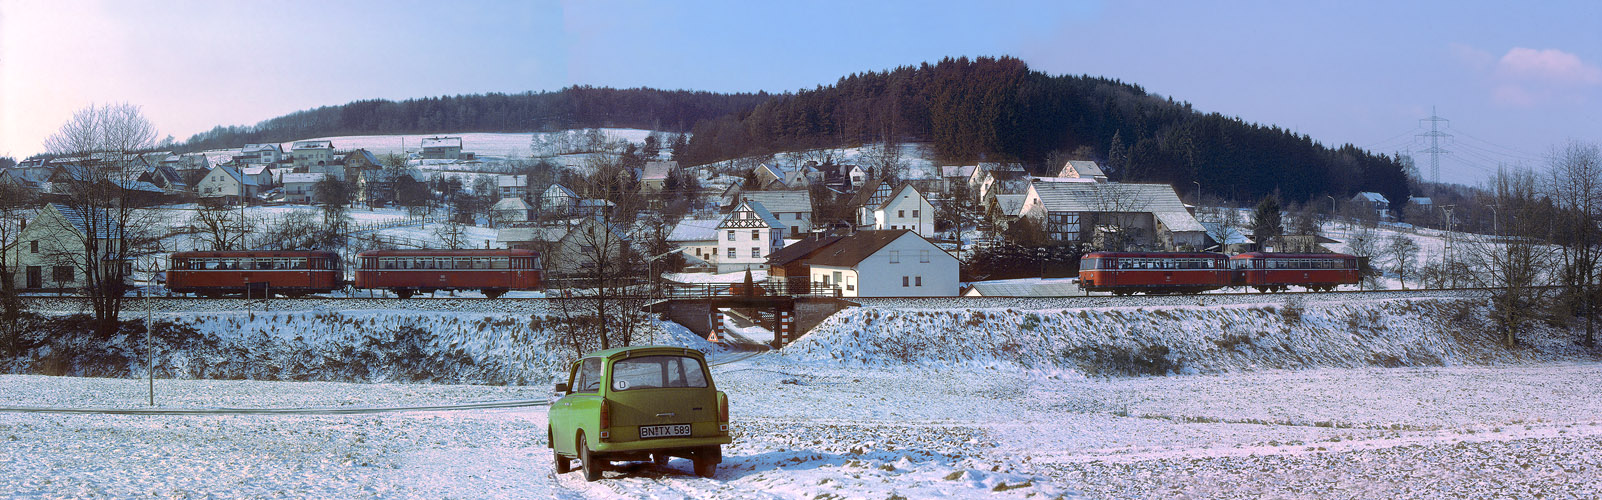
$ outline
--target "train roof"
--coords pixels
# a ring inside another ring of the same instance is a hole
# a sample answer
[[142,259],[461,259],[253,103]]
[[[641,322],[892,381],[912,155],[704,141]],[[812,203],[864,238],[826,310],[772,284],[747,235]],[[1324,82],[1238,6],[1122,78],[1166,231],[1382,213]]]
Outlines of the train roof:
[[177,258],[278,258],[301,257],[327,257],[338,258],[338,254],[332,251],[318,250],[245,250],[241,251],[189,251],[173,252],[170,257]]
[[1080,258],[1106,258],[1110,257],[1115,258],[1228,258],[1228,256],[1220,253],[1204,252],[1092,252],[1084,255]]
[[1354,259],[1358,257],[1349,254],[1331,253],[1283,253],[1261,252],[1248,252],[1235,255],[1231,259],[1256,258],[1285,259]]
[[387,249],[361,252],[358,256],[363,258],[368,257],[489,257],[494,256],[527,257],[539,256],[539,252],[523,249]]

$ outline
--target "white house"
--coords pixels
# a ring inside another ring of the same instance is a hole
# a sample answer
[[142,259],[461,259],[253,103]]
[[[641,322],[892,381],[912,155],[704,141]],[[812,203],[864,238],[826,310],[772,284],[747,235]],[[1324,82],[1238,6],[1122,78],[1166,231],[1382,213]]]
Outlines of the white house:
[[530,222],[532,218],[532,210],[526,201],[518,197],[503,198],[494,204],[490,210],[493,221],[503,227]]
[[283,160],[283,153],[279,144],[247,144],[242,148],[240,156],[235,158],[247,164],[275,164]]
[[1380,193],[1372,192],[1359,192],[1350,200],[1354,204],[1376,212],[1380,218],[1384,219],[1389,217],[1390,200]]
[[798,237],[802,234],[810,231],[812,227],[812,201],[810,191],[804,190],[794,190],[792,191],[749,191],[740,193],[738,199],[745,201],[754,201],[758,203],[788,228],[788,236],[793,237]]
[[540,212],[546,214],[570,214],[574,212],[578,203],[581,198],[571,190],[559,184],[551,184],[541,195],[538,201]]
[[286,201],[290,203],[301,204],[310,204],[315,197],[316,184],[320,182],[325,178],[325,174],[319,173],[287,173],[282,176],[283,188]]
[[956,258],[932,243],[908,230],[858,231],[814,252],[808,262],[812,281],[816,287],[837,287],[842,297],[953,297],[959,294],[959,264]]
[[[114,222],[116,216],[111,212],[99,210],[82,211],[62,204],[51,203],[43,206],[26,225],[21,227],[12,246],[2,250],[10,253],[8,263],[12,266],[14,285],[20,291],[65,290],[81,288],[87,285],[85,273],[90,265],[98,262],[100,276],[131,275],[130,261],[117,262],[108,258],[117,255],[122,233]],[[92,231],[101,255],[92,257],[85,254],[84,243]]]
[[660,193],[665,187],[666,182],[669,176],[677,167],[677,161],[658,161],[646,163],[640,179],[640,188],[641,192],[648,194]]
[[748,200],[742,202],[717,225],[718,247],[717,271],[721,273],[766,269],[768,255],[784,246],[783,238],[787,227],[781,222],[759,202]]
[[241,168],[240,172],[259,187],[271,186],[275,184],[274,179],[274,171],[271,164],[261,164],[248,166]]
[[254,180],[230,166],[220,165],[211,169],[196,185],[196,193],[203,198],[227,198],[240,199],[255,196],[259,187]]
[[335,163],[333,146],[330,141],[322,140],[315,140],[311,141],[297,141],[292,144],[291,155],[294,166],[299,169],[319,166],[326,167]]
[[718,248],[718,231],[723,219],[683,219],[672,229],[667,239],[668,243],[682,252],[688,257],[692,256],[699,260],[714,264],[718,262],[717,254]]
[[1068,160],[1058,173],[1056,177],[1067,178],[1079,178],[1088,179],[1098,182],[1107,182],[1108,179],[1105,173],[1095,161],[1083,160]]
[[1072,182],[1061,182],[1048,179],[1038,179],[1029,186],[1021,211],[1022,215],[1040,221],[1050,239],[1066,242],[1095,242],[1112,238],[1119,244],[1105,245],[1131,248],[1198,249],[1205,247],[1205,229],[1187,209],[1170,184],[1148,184],[1083,182],[1077,179]]
[[904,183],[896,190],[891,190],[888,185],[881,183],[875,188],[878,193],[893,193],[880,196],[870,196],[870,203],[858,207],[858,227],[880,230],[908,229],[923,237],[932,236],[934,231],[934,207],[912,184]]
[[526,198],[528,194],[528,176],[524,175],[506,175],[497,175],[497,184],[499,191],[499,196],[501,199],[514,198]]
[[463,147],[462,137],[432,137],[422,139],[422,158],[427,159],[436,159],[455,160],[460,158]]

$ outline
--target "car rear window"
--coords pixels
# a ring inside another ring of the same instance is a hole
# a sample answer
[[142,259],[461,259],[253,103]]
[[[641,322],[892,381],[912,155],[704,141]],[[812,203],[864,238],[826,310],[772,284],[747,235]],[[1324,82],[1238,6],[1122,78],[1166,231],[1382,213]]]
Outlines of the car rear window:
[[699,360],[693,357],[670,355],[658,355],[631,358],[614,362],[612,368],[612,389],[618,391],[653,388],[704,388],[708,386],[708,382]]

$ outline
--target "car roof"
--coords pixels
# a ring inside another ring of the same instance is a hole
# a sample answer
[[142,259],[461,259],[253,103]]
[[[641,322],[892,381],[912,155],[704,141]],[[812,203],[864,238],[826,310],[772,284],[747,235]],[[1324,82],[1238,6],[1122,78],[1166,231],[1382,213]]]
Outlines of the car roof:
[[624,358],[638,356],[666,354],[683,355],[704,359],[704,354],[697,350],[685,347],[658,345],[650,345],[648,346],[632,346],[615,348],[591,353],[584,357],[589,358],[593,357],[606,358]]

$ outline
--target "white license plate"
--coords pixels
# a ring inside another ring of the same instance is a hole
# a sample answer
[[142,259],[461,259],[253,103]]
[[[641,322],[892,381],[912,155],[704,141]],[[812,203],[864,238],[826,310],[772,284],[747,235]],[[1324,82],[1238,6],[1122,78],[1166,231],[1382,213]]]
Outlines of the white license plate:
[[639,428],[639,439],[645,439],[667,437],[683,437],[691,435],[691,426],[687,424],[679,424],[675,425],[643,426]]

